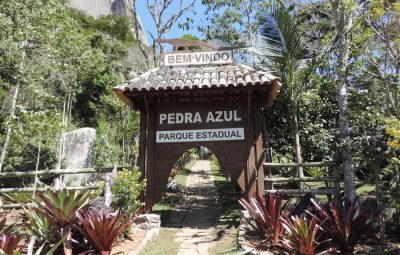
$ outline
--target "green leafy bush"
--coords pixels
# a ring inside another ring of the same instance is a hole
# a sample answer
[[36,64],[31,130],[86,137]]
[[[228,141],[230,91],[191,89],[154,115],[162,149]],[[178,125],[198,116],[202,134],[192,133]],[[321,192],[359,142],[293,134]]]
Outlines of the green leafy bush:
[[125,169],[119,172],[117,177],[114,182],[112,189],[113,195],[115,196],[116,200],[112,206],[122,209],[125,213],[130,214],[135,213],[136,209],[142,205],[138,196],[143,192],[146,185],[146,181],[141,179],[141,174],[138,167],[135,167],[133,171]]

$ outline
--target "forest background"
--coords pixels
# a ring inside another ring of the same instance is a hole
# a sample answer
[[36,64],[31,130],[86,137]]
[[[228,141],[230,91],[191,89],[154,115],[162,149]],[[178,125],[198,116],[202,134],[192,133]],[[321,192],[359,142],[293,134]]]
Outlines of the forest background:
[[[271,6],[267,1],[247,0],[203,0],[196,3],[203,6],[200,13],[193,1],[185,1],[176,11],[161,11],[178,5],[180,1],[165,0],[145,2],[156,28],[151,35],[152,39],[169,37],[171,28],[175,26],[188,32],[186,38],[199,39],[189,34],[194,30],[203,40],[230,46],[253,46],[238,53],[238,61],[255,67],[272,71],[283,77],[283,88],[274,106],[263,110],[267,132],[266,147],[272,154],[272,162],[290,162],[334,160],[340,164],[345,175],[349,173],[355,177],[354,188],[382,189],[385,200],[394,206],[399,206],[400,179],[398,170],[400,142],[400,2],[387,0],[353,1],[349,0],[303,1],[284,1],[299,39],[294,46],[301,49],[301,57],[295,56],[280,42],[282,56],[280,66],[270,67],[271,48],[266,45],[269,39],[282,36],[276,21],[267,16]],[[59,144],[62,133],[82,127],[93,127],[98,130],[94,150],[94,166],[103,167],[136,163],[137,147],[134,142],[138,131],[138,115],[118,100],[110,88],[155,66],[164,48],[153,43],[148,47],[137,40],[136,18],[112,15],[94,19],[80,12],[69,9],[63,1],[51,0],[8,0],[0,3],[0,123],[0,171],[5,172],[61,168],[63,164],[59,156]],[[198,23],[189,17],[203,14],[204,22]],[[285,69],[293,59],[297,60],[295,69]],[[133,10],[141,3],[133,1]]]

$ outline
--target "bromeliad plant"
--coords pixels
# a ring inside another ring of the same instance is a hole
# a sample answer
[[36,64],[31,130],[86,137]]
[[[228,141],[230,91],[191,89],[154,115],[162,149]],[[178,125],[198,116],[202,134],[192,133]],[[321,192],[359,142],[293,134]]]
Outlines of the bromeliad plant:
[[250,199],[242,198],[238,202],[244,207],[251,217],[252,220],[254,220],[255,224],[251,221],[248,221],[248,224],[252,226],[259,233],[261,238],[266,238],[267,243],[270,245],[274,245],[278,244],[283,232],[283,228],[281,219],[280,219],[283,214],[282,201],[282,196],[269,193],[266,196],[266,203],[264,203],[259,195],[254,195],[249,198]]
[[331,203],[326,206],[321,205],[318,201],[312,199],[312,202],[319,213],[319,216],[324,219],[323,228],[326,229],[326,232],[332,240],[332,241],[340,252],[340,254],[353,254],[355,246],[356,246],[368,222],[368,218],[364,215],[359,213],[359,206],[356,200],[350,201],[344,198],[339,206],[335,203]]
[[19,244],[22,238],[22,236],[16,233],[14,224],[6,226],[6,218],[2,218],[0,221],[0,254],[4,254],[11,255],[15,253],[18,249]]
[[132,222],[131,218],[125,217],[125,214],[119,211],[114,215],[112,216],[108,213],[97,213],[81,212],[78,217],[83,226],[73,225],[87,240],[90,244],[93,249],[84,253],[87,254],[96,254],[109,255],[113,247],[115,241],[118,236],[130,226]]
[[303,255],[315,255],[332,254],[334,251],[333,247],[322,251],[318,251],[318,250],[322,244],[330,240],[326,240],[322,241],[322,236],[324,232],[320,226],[324,223],[314,216],[309,221],[302,217],[296,216],[292,216],[290,220],[285,219],[281,217],[283,227],[286,231],[286,235],[282,240],[279,246],[284,250],[290,254]]
[[36,195],[34,199],[35,205],[33,208],[34,211],[47,219],[55,227],[60,230],[61,238],[65,238],[65,241],[63,242],[65,255],[72,255],[72,245],[71,226],[76,222],[76,213],[81,209],[87,205],[94,195],[91,191],[69,191],[64,189],[62,190],[53,191],[49,190],[45,192],[36,192]]

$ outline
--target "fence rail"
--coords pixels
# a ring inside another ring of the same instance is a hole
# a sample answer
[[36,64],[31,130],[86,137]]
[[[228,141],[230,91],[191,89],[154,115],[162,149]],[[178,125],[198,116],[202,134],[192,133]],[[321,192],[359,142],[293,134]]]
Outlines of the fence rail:
[[[115,170],[120,170],[124,168],[129,168],[132,166],[118,166],[120,167],[106,168],[87,168],[67,169],[63,169],[41,170],[37,171],[15,172],[4,172],[0,173],[0,179],[30,177],[50,175],[61,175],[82,174],[86,173],[86,174],[109,173]],[[0,194],[13,193],[32,192],[37,191],[56,190],[57,188],[49,186],[50,187],[36,187],[38,188],[30,187],[25,187],[17,188],[13,187],[11,188],[0,188]],[[8,209],[19,208],[31,205],[30,203],[20,203],[16,204],[4,204],[0,205],[0,209]],[[71,190],[69,191],[80,190],[94,190],[99,187],[93,186],[78,186],[76,187],[64,187],[61,189]]]
[[[0,179],[5,178],[27,177],[30,177],[46,175],[53,175],[72,174],[93,173],[93,174],[98,173],[102,173],[113,172],[111,171],[115,168],[98,168],[100,169],[92,168],[81,168],[77,169],[70,169],[48,170],[33,171],[21,172],[4,172],[0,173]],[[124,167],[117,167],[117,169],[121,169]]]
[[[340,194],[340,180],[341,182],[340,174],[335,162],[328,161],[326,162],[315,162],[293,163],[274,163],[266,162],[262,164],[267,170],[267,174],[264,179],[267,189],[264,191],[273,193],[293,195],[298,194],[302,194],[310,192],[315,194],[324,195],[335,195],[336,198],[338,198]],[[279,168],[283,167],[298,168],[301,167],[324,167],[326,170],[326,176],[306,177],[272,177],[272,168]],[[284,183],[287,182],[296,182],[300,183],[315,182],[324,182],[326,187],[323,189],[307,189],[303,188],[295,189],[274,189],[274,183]],[[328,169],[329,167],[333,168],[333,175],[330,175]]]

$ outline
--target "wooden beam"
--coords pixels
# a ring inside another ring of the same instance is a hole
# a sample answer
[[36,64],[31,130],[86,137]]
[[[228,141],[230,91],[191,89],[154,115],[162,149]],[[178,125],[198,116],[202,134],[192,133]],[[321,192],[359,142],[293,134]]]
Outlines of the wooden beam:
[[286,195],[290,195],[311,193],[319,195],[334,195],[336,194],[336,190],[334,189],[320,189],[322,190],[314,189],[288,189],[286,190],[265,190],[265,193],[272,193]]
[[[99,169],[91,168],[81,168],[79,169],[72,169],[52,170],[42,170],[37,172],[37,175],[51,175],[72,174],[91,173],[95,174],[96,173],[105,173],[112,172],[113,168],[103,168]],[[29,171],[27,172],[4,172],[0,173],[0,179],[3,178],[7,178],[26,177],[31,177],[35,176],[36,172],[34,171]],[[118,167],[120,169],[124,167]]]
[[321,167],[332,166],[336,166],[336,163],[334,162],[312,162],[294,163],[271,163],[267,162],[262,164],[265,165],[263,166],[275,168],[280,167]]
[[6,204],[0,205],[0,209],[19,209],[23,207],[28,208],[33,206],[35,204],[31,203],[19,203],[15,204]]
[[0,190],[0,194],[5,193],[12,193],[17,192],[15,193],[26,192],[32,192],[36,190],[37,191],[56,190],[67,190],[71,191],[80,190],[95,190],[99,188],[97,187],[68,187],[60,189],[56,189],[53,187],[42,188],[38,188],[34,189],[33,187],[29,187],[27,188],[1,188]]
[[282,177],[276,178],[265,178],[265,182],[316,182],[327,181],[338,182],[341,180],[337,177],[331,177],[327,176],[325,177],[305,177],[301,178],[297,177],[281,178]]

